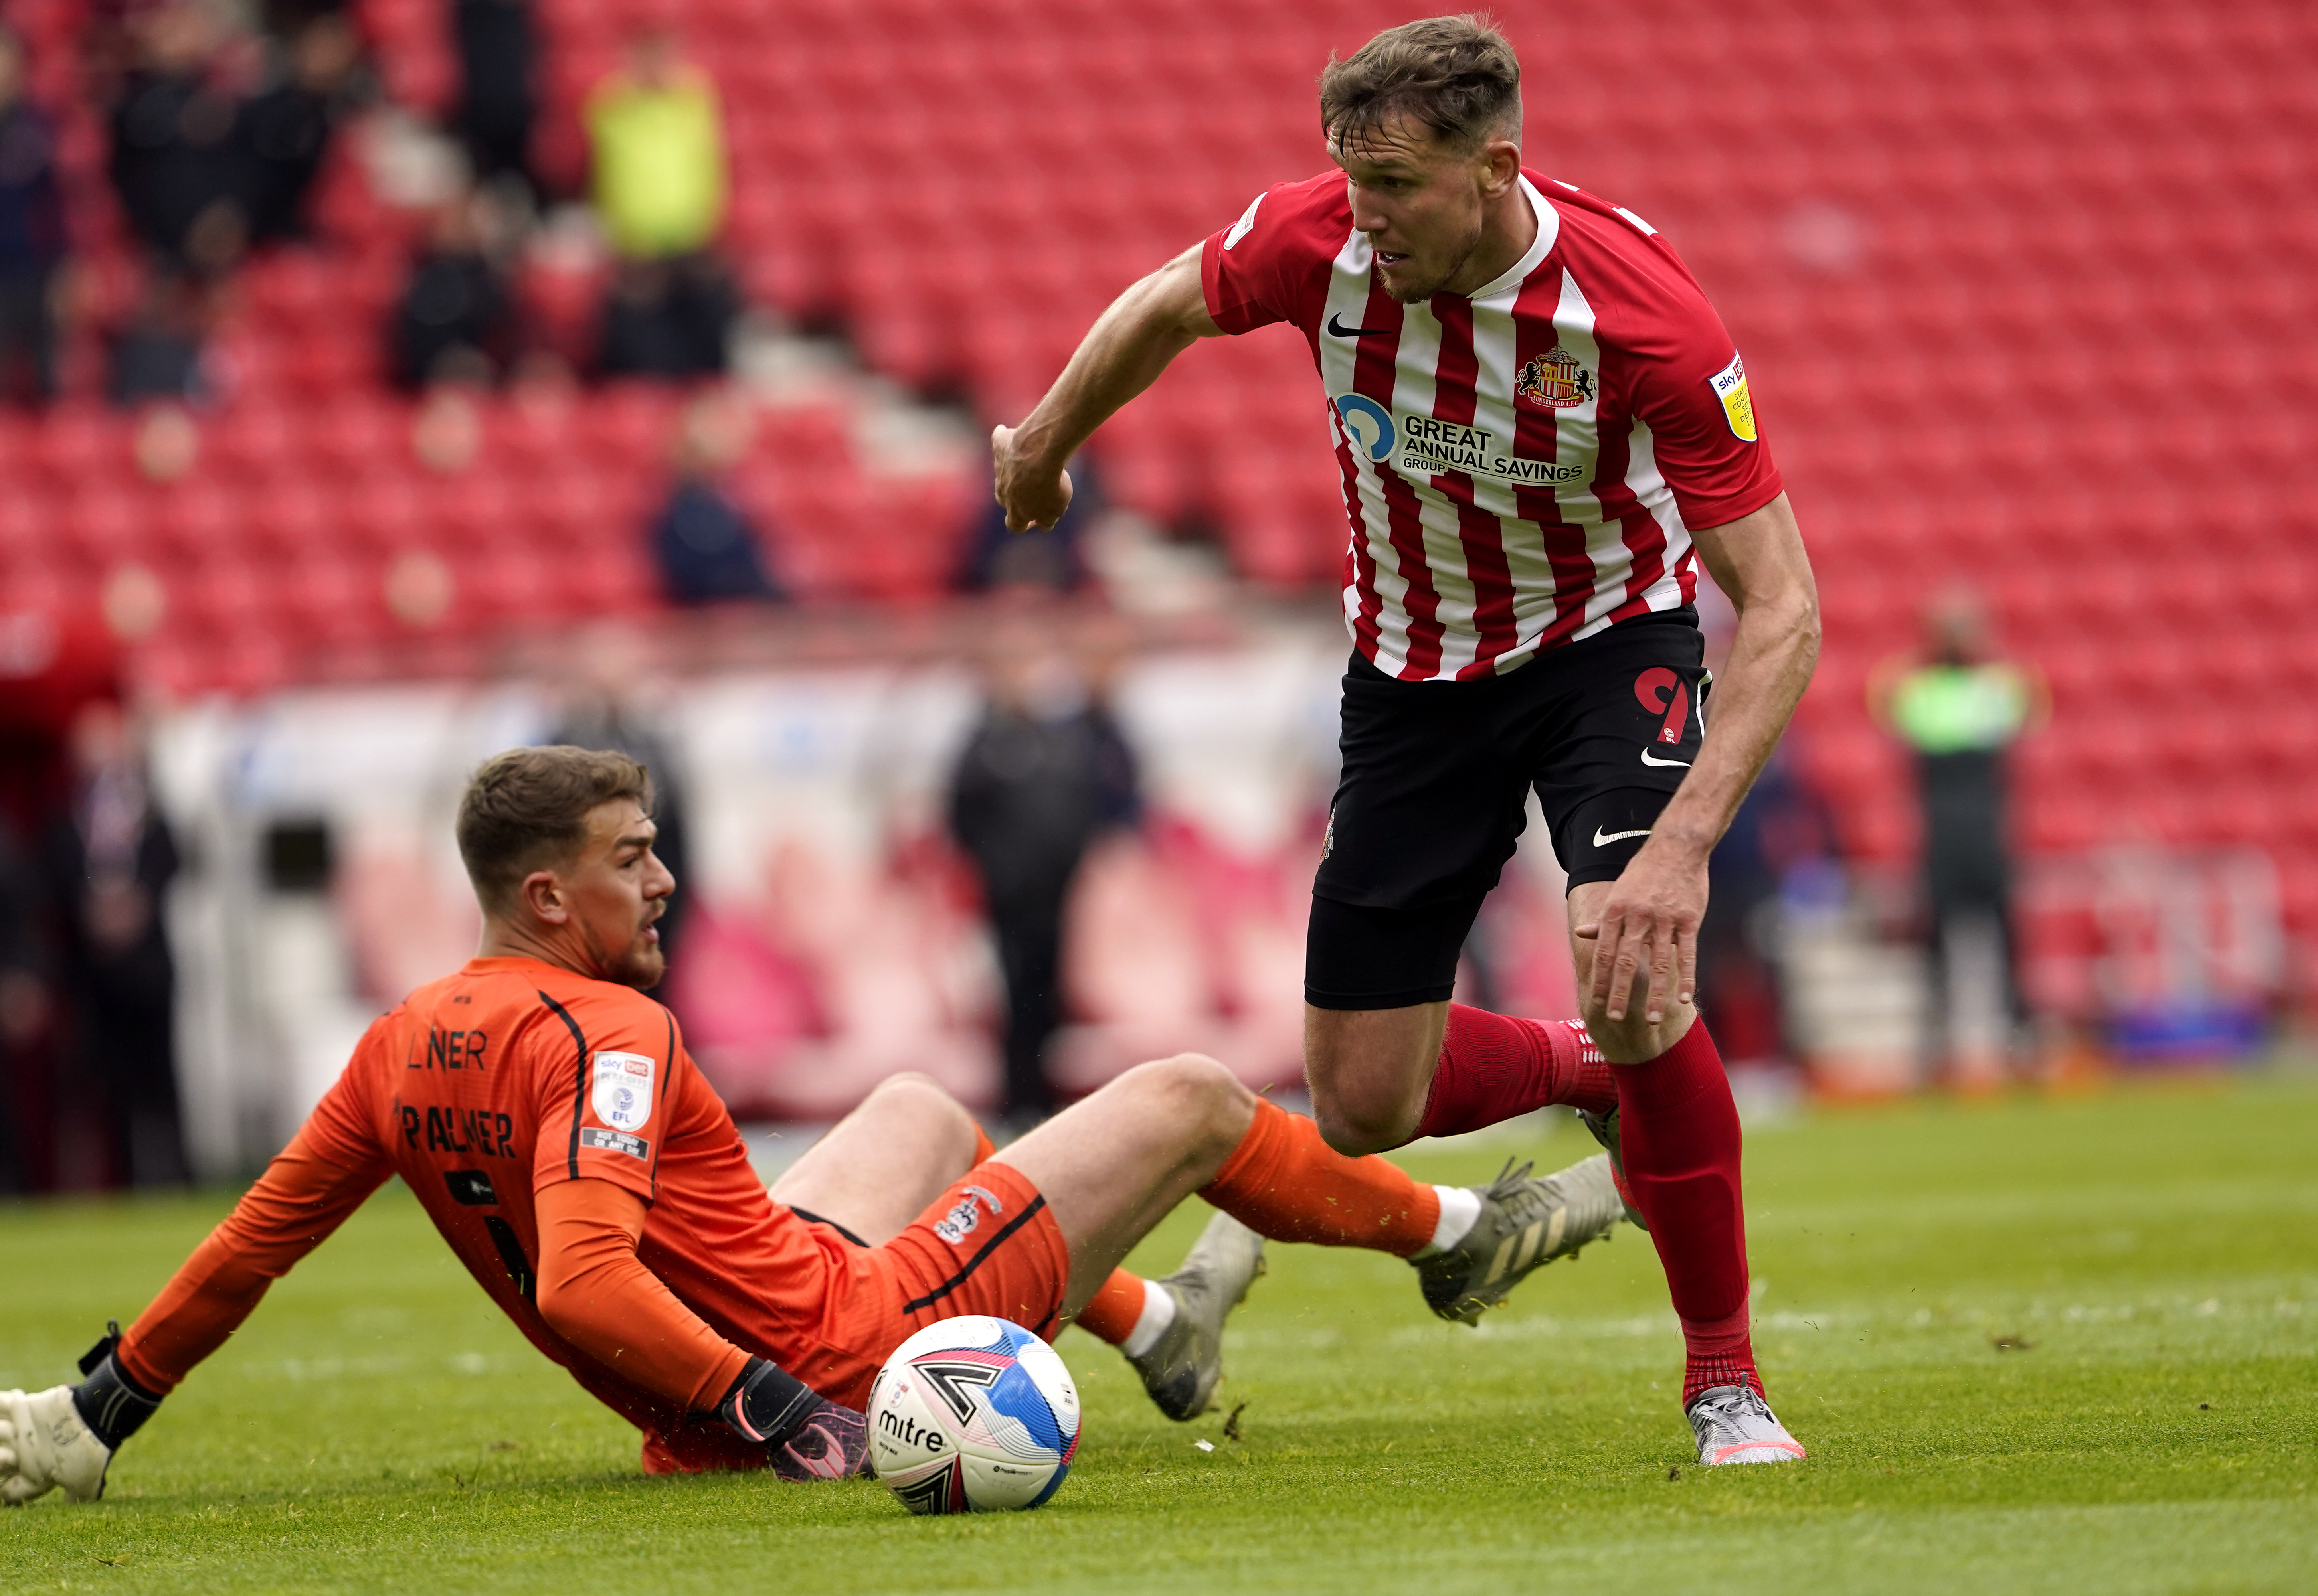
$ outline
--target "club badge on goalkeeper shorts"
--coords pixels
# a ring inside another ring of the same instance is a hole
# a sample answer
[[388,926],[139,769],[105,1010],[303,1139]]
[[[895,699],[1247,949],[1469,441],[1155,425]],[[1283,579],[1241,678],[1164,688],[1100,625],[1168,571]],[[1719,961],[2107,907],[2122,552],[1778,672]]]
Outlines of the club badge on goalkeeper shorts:
[[592,1105],[597,1116],[608,1125],[624,1132],[642,1128],[651,1116],[655,1061],[649,1055],[601,1050],[593,1054]]

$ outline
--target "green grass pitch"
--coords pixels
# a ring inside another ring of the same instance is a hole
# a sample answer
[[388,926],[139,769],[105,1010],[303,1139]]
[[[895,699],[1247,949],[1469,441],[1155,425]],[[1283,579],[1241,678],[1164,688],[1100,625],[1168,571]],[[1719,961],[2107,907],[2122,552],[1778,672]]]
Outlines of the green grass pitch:
[[[1074,1475],[1047,1509],[1017,1517],[912,1520],[873,1483],[786,1487],[762,1476],[646,1481],[632,1433],[525,1346],[442,1250],[409,1197],[391,1188],[295,1274],[124,1451],[101,1506],[44,1502],[0,1517],[0,1586],[11,1591],[838,1592],[1448,1591],[2232,1592],[2318,1588],[2318,1082],[2284,1074],[2233,1085],[2135,1089],[2093,1098],[1818,1113],[1754,1134],[1748,1150],[1759,1339],[1774,1403],[1814,1455],[1800,1466],[1696,1470],[1676,1405],[1680,1349],[1647,1238],[1632,1231],[1535,1278],[1478,1333],[1430,1320],[1404,1265],[1375,1255],[1280,1248],[1229,1340],[1226,1402],[1245,1404],[1236,1441],[1212,1418],[1180,1428],[1158,1419],[1114,1352],[1075,1331],[1060,1347],[1085,1396],[1085,1439]],[[0,1385],[51,1385],[112,1314],[129,1319],[224,1206],[212,1196],[0,1209]],[[1415,1157],[1425,1178],[1472,1181],[1494,1173],[1502,1145]],[[1137,1261],[1163,1271],[1199,1222],[1196,1202],[1172,1219]],[[1550,1167],[1592,1150],[1568,1124],[1534,1147]]]

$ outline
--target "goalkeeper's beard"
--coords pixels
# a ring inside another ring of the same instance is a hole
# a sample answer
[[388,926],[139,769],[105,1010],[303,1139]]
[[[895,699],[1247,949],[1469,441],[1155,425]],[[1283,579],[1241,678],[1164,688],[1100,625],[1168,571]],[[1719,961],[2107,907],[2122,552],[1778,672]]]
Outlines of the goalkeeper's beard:
[[667,961],[659,943],[656,928],[665,911],[651,915],[624,946],[615,952],[599,946],[591,928],[587,934],[591,961],[603,974],[603,978],[645,991],[658,985],[665,974]]

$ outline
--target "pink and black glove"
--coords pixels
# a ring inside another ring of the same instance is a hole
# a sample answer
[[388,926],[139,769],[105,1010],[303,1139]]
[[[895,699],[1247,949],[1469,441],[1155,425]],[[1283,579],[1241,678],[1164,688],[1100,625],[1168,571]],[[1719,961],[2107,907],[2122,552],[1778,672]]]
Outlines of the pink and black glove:
[[716,1410],[719,1415],[734,1432],[768,1448],[772,1471],[782,1479],[795,1481],[843,1478],[870,1473],[866,1418],[859,1412],[826,1401],[768,1359],[751,1358]]

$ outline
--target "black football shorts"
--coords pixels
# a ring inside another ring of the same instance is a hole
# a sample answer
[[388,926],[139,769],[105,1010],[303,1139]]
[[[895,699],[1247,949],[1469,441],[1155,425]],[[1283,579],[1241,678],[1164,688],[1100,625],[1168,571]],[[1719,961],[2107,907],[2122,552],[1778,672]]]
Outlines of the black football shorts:
[[1542,655],[1502,676],[1460,683],[1397,681],[1354,654],[1343,678],[1342,771],[1316,880],[1307,938],[1306,1000],[1316,1008],[1390,1009],[1448,999],[1466,934],[1524,829],[1527,792],[1534,788],[1569,885],[1616,878],[1640,846],[1702,746],[1705,697],[1711,686],[1694,611],[1687,609],[1638,618]]

